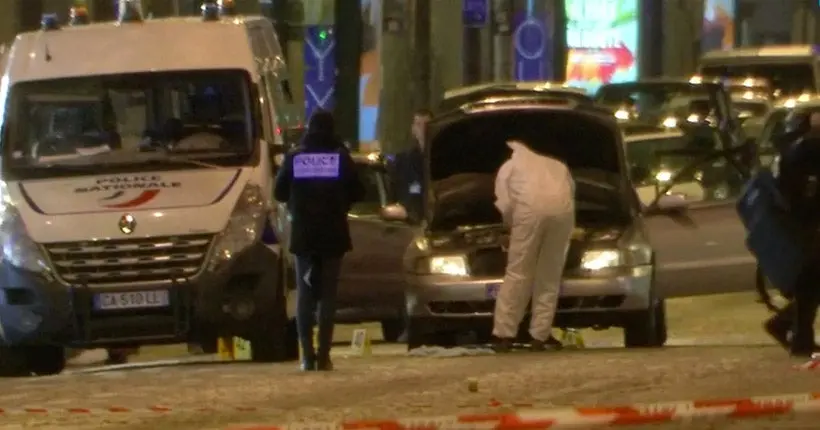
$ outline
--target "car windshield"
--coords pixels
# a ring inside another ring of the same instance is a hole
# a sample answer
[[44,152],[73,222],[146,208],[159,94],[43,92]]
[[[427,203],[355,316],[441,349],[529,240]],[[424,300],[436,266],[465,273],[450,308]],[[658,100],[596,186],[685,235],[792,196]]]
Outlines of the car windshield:
[[726,78],[741,78],[752,76],[765,79],[771,84],[771,88],[781,96],[801,94],[805,92],[814,92],[816,87],[813,63],[795,61],[788,64],[765,64],[743,65],[706,65],[701,67],[701,74]]
[[706,85],[695,85],[684,83],[637,83],[635,84],[616,84],[603,86],[596,95],[596,100],[601,103],[618,111],[627,111],[631,119],[636,120],[649,124],[661,124],[669,118],[687,119],[693,122],[714,122],[721,120],[722,113],[718,97],[720,93]]
[[710,153],[721,148],[720,134],[715,130],[708,128],[701,128],[682,134],[673,134],[662,136],[630,139],[625,143],[627,163],[630,167],[631,176],[639,198],[644,205],[649,205],[656,199],[659,190],[674,179],[676,185],[672,188],[672,192],[680,192],[696,198],[704,193],[698,179],[704,175],[702,171],[683,172],[693,161],[706,157]]
[[21,175],[41,167],[68,166],[77,168],[134,165],[146,162],[176,160],[180,162],[202,160],[212,163],[249,156],[252,152],[252,118],[249,101],[247,73],[240,71],[186,71],[93,76],[26,82],[11,86],[3,133],[3,159],[8,168]]

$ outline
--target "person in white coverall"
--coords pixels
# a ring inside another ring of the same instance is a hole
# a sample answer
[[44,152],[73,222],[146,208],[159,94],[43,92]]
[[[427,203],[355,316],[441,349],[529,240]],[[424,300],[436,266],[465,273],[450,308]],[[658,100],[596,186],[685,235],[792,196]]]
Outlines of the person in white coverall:
[[531,319],[529,332],[532,338],[532,350],[544,350],[548,347],[560,347],[562,343],[552,336],[552,329],[566,256],[574,226],[574,182],[567,166],[559,160],[535,153],[522,142],[510,141],[507,145],[513,150],[510,159],[503,164],[498,173],[495,184],[496,206],[511,231],[505,276],[496,300],[493,334],[496,339],[496,351],[505,352],[511,348],[527,309],[527,305],[531,302]]

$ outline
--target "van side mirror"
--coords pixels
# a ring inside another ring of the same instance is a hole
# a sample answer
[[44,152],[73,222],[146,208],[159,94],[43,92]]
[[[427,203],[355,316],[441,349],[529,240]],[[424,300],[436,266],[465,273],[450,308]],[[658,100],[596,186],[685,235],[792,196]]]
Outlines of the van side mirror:
[[685,211],[689,207],[690,203],[682,194],[666,194],[658,198],[656,205],[659,211],[664,212],[678,212]]
[[383,220],[387,221],[400,222],[407,222],[409,218],[408,212],[405,207],[401,204],[396,203],[394,204],[390,204],[382,207],[380,211],[380,216]]

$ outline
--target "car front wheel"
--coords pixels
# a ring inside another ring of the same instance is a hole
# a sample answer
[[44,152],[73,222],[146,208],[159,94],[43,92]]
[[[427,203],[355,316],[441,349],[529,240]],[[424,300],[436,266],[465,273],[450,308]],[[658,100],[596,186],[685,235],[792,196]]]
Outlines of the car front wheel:
[[665,308],[665,301],[662,299],[657,299],[648,309],[637,311],[632,311],[627,315],[623,326],[624,334],[624,345],[628,348],[656,348],[664,346],[667,340],[667,330]]

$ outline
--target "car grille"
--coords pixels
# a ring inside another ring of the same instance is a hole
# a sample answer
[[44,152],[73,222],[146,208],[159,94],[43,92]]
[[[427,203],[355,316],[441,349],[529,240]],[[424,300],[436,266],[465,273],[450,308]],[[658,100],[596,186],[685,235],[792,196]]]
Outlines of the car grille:
[[58,243],[44,245],[58,277],[67,284],[94,286],[92,285],[168,282],[174,279],[189,278],[197,274],[203,266],[214,235],[200,235],[172,236],[150,238]]
[[[492,248],[484,248],[476,250],[468,255],[468,263],[470,270],[470,275],[478,277],[504,277],[507,263],[507,252],[498,247]],[[565,271],[577,269],[580,265],[583,252],[583,248],[580,243],[576,241],[572,241],[568,250],[565,267]]]

